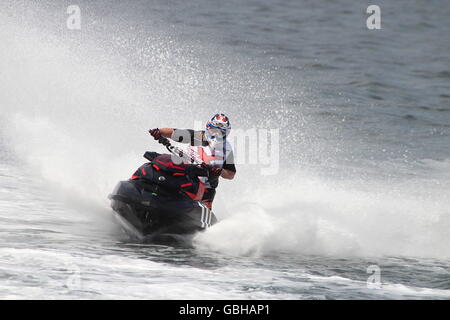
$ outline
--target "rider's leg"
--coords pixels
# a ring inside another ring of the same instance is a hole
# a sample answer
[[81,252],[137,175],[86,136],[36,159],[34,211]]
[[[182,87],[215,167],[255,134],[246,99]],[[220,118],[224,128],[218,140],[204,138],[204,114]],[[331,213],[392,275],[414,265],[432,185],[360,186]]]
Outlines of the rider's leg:
[[211,188],[212,189],[206,189],[202,199],[202,202],[210,209],[212,209],[212,205],[216,192],[216,190]]

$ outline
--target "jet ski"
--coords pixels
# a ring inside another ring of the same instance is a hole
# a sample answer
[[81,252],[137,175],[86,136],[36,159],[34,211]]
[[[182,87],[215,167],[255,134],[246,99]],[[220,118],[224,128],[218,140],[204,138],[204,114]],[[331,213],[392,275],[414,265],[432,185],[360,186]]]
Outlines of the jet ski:
[[146,152],[144,156],[148,161],[138,168],[128,181],[120,181],[109,196],[114,215],[124,230],[131,237],[145,242],[161,239],[181,237],[205,230],[218,221],[211,209],[201,202],[205,188],[199,177],[208,175],[207,165],[196,156],[174,146],[165,138],[161,137],[158,141],[165,145],[170,154],[159,154],[155,152]]

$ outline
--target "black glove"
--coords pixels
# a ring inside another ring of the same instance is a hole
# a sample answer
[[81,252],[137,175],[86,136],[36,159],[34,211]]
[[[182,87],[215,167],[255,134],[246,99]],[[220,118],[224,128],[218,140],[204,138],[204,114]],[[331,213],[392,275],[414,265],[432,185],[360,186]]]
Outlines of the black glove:
[[204,163],[200,166],[203,168],[207,170],[208,172],[208,176],[216,176],[216,177],[220,176],[222,171],[222,167],[218,166],[209,165]]
[[221,175],[222,171],[222,167],[218,166],[210,166],[209,170],[209,174],[212,176],[219,177]]
[[160,131],[159,128],[154,128],[156,129],[150,129],[149,131],[150,135],[152,135],[153,136],[155,140],[159,140],[161,137],[162,136]]

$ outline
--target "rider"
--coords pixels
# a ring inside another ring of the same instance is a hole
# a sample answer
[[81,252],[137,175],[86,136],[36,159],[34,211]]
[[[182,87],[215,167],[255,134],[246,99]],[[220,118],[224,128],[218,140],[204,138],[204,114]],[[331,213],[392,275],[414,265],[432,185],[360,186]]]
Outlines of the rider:
[[196,131],[189,129],[157,128],[149,130],[149,133],[157,140],[162,136],[181,143],[189,143],[191,150],[195,151],[208,166],[209,170],[209,177],[198,177],[204,183],[206,188],[203,196],[202,201],[207,207],[211,208],[220,177],[227,179],[233,179],[236,173],[236,169],[234,162],[233,152],[231,146],[226,139],[231,129],[230,120],[223,114],[216,114],[207,122],[205,130]]

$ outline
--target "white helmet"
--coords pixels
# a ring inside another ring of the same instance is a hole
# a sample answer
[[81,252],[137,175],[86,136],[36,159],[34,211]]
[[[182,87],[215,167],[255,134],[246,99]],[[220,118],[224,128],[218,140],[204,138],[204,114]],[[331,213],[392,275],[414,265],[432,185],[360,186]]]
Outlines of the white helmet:
[[206,139],[209,143],[213,143],[223,140],[228,134],[231,129],[231,125],[229,120],[227,116],[221,113],[215,115],[207,122],[206,126],[205,135]]

